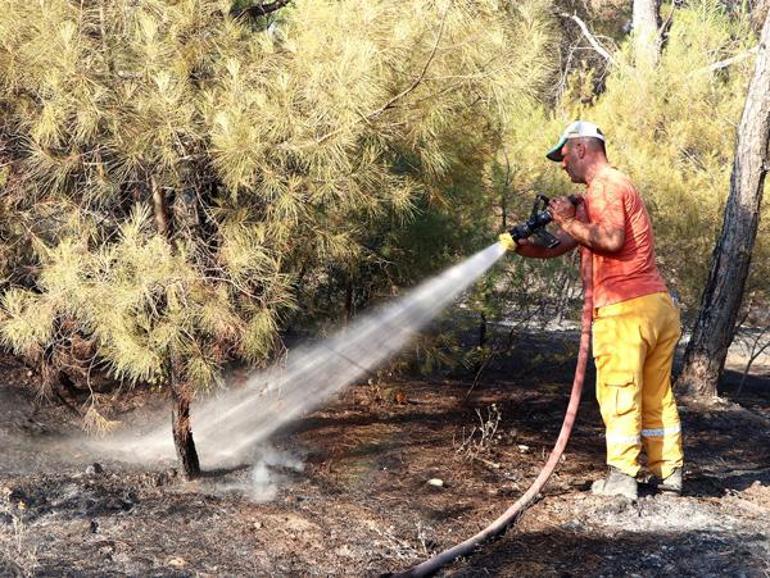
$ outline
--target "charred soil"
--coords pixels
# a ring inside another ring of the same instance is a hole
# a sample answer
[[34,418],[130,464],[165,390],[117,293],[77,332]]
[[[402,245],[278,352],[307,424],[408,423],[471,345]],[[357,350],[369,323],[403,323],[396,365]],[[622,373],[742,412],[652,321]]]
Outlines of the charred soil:
[[[77,416],[60,403],[34,398],[34,377],[6,357],[0,391],[0,575],[83,576],[375,576],[405,568],[477,532],[522,494],[541,468],[559,429],[571,382],[573,341],[554,338],[529,346],[527,356],[509,358],[491,365],[467,402],[468,381],[453,379],[358,385],[273,438],[274,451],[291,457],[302,469],[274,459],[257,472],[253,464],[207,473],[198,481],[184,482],[170,462],[139,467],[103,459],[98,465],[77,447]],[[685,496],[663,497],[643,485],[639,502],[607,501],[589,495],[590,481],[604,474],[602,426],[590,384],[585,391],[578,420],[564,460],[536,504],[502,537],[442,571],[446,576],[770,576],[770,375],[753,375],[733,400],[741,375],[725,374],[721,403],[682,405],[687,457]],[[143,425],[153,409],[169,403],[163,396],[132,392],[117,398],[123,428]]]

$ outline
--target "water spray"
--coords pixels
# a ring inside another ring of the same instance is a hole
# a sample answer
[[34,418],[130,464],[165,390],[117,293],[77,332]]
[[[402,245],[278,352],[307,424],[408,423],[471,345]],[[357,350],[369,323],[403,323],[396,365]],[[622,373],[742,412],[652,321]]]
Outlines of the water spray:
[[[554,446],[545,464],[537,477],[525,493],[494,521],[478,533],[462,542],[401,573],[383,575],[393,578],[417,578],[431,575],[457,558],[471,554],[481,544],[504,533],[510,526],[514,524],[531,504],[535,501],[552,474],[566,447],[576,418],[582,391],[590,346],[593,311],[592,278],[592,261],[590,257],[581,259],[580,271],[584,289],[584,302],[581,321],[581,334],[578,358],[569,401],[561,429]],[[557,239],[545,231],[545,226],[553,220],[547,210],[549,199],[539,195],[529,220],[525,223],[515,226],[511,231],[500,236],[500,245],[511,251],[515,246],[515,241],[534,235],[540,235],[539,243],[551,249],[560,243]],[[578,197],[569,197],[573,205],[577,205],[583,200]]]
[[[554,247],[560,242],[545,229],[552,219],[548,210],[549,198],[538,194],[528,221],[514,227],[503,239],[414,289],[402,298],[359,319],[319,345],[299,349],[290,358],[285,368],[252,377],[244,391],[211,401],[196,411],[193,426],[200,455],[239,460],[251,448],[268,437],[284,424],[317,407],[338,391],[374,370],[413,339],[419,331],[491,267],[515,242],[531,237],[546,247]],[[278,395],[265,395],[272,391]],[[161,435],[166,439],[165,430]]]
[[[366,376],[404,347],[423,328],[493,265],[506,251],[501,243],[496,243],[412,290],[399,299],[358,318],[352,323],[318,344],[305,346],[292,351],[283,366],[252,375],[243,389],[226,392],[199,405],[191,417],[196,442],[204,467],[218,467],[237,464],[250,457],[251,452],[279,428],[318,407],[346,386]],[[165,426],[139,439],[114,441],[109,445],[126,459],[142,462],[174,457],[174,448]]]

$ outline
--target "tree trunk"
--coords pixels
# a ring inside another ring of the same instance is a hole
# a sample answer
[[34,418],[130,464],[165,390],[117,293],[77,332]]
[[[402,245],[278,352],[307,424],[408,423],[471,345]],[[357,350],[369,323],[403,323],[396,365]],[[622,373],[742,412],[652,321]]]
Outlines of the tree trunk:
[[354,285],[352,280],[348,279],[346,286],[345,293],[345,324],[350,324],[354,316]]
[[175,237],[179,237],[184,238],[186,242],[192,243],[201,238],[201,221],[198,209],[199,203],[194,190],[190,189],[185,189],[177,192],[174,199],[171,209],[171,213],[173,218],[174,232]]
[[165,195],[161,188],[158,186],[154,177],[150,177],[152,198],[153,212],[158,233],[165,237],[170,237],[170,229],[167,203]]
[[479,347],[482,348],[486,346],[487,342],[487,318],[484,312],[480,312],[479,335]]
[[511,182],[511,168],[509,156],[504,149],[503,153],[505,157],[506,168],[505,179],[501,188],[500,202],[502,223],[502,231],[508,231],[507,212],[507,196],[509,193]]
[[743,113],[738,130],[733,168],[721,235],[713,253],[709,278],[703,294],[698,318],[685,354],[684,366],[677,385],[690,394],[701,397],[716,396],[719,377],[723,369],[729,346],[733,339],[756,235],[765,177],[768,142],[770,134],[770,66],[768,51],[770,39],[770,15],[765,20],[753,77],[750,83]]
[[659,29],[660,21],[660,0],[633,0],[633,36],[635,63],[637,67],[647,67],[652,68],[658,64],[661,49]]
[[198,477],[201,471],[190,422],[190,404],[192,396],[189,384],[181,378],[181,371],[179,359],[173,359],[171,363],[170,380],[174,406],[172,413],[172,430],[176,451],[185,476],[189,480]]
[[[183,378],[182,360],[172,352],[168,352],[168,373],[174,406],[172,410],[172,432],[177,455],[185,477],[189,480],[198,477],[201,473],[199,460],[192,433],[190,417],[190,406],[192,395],[190,384]],[[171,242],[173,233],[171,220],[172,216],[179,237],[188,240],[192,239],[195,230],[199,225],[196,200],[193,191],[182,191],[177,194],[172,208],[169,208],[169,198],[151,176],[152,203],[157,231]]]

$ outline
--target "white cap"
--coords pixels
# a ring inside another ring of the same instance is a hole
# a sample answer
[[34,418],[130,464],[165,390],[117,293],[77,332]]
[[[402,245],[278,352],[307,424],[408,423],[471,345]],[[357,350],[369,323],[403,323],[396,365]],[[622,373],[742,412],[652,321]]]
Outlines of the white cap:
[[599,127],[592,122],[580,120],[577,120],[569,124],[561,136],[559,142],[549,150],[546,156],[550,160],[558,162],[562,160],[561,150],[568,139],[577,138],[590,137],[605,141],[605,137]]

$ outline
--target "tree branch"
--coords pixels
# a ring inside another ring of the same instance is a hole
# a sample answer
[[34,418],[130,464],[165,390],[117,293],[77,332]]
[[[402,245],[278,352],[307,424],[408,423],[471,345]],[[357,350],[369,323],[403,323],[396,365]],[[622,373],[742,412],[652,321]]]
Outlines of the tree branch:
[[378,109],[367,115],[370,119],[377,116],[390,108],[399,100],[410,93],[424,80],[426,72],[434,59],[444,32],[446,19],[449,9],[448,4],[441,20],[439,30],[433,48],[418,77],[416,77],[412,84],[401,92],[390,99]]
[[721,61],[716,62],[704,67],[695,70],[692,74],[699,74],[713,72],[726,68],[731,65],[744,60],[757,53],[759,46],[756,46],[751,49]]
[[167,204],[167,200],[164,191],[157,184],[155,178],[150,176],[153,210],[157,231],[162,236],[168,238],[170,234],[170,228]]
[[613,58],[606,48],[603,47],[596,38],[589,30],[585,22],[575,14],[560,13],[560,16],[575,21],[580,28],[584,36],[588,41],[597,53],[610,63],[614,64],[615,62]]
[[[424,80],[427,72],[431,64],[434,59],[444,32],[447,15],[451,4],[449,3],[442,16],[439,28],[432,50],[422,68],[420,73],[413,81],[410,85],[399,93],[392,97],[377,109],[365,115],[360,113],[363,121],[368,122],[374,119],[387,110],[393,107],[395,103],[414,91]],[[317,145],[322,143],[340,132],[339,128],[327,133],[317,139],[313,144]]]
[[262,3],[254,5],[233,13],[234,18],[239,19],[245,17],[252,18],[263,17],[282,8],[288,4],[291,0],[274,0],[274,1],[266,4]]

